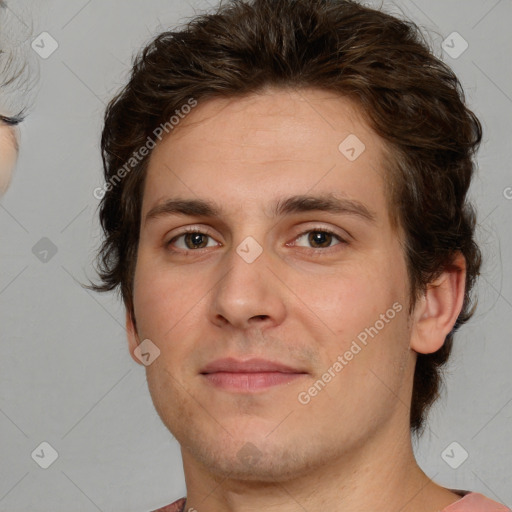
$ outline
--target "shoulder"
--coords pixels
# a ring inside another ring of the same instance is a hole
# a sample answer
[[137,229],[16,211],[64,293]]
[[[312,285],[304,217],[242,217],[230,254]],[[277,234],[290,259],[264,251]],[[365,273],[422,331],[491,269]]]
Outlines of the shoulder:
[[186,500],[185,496],[172,503],[163,507],[153,511],[154,512],[184,512],[184,508]]

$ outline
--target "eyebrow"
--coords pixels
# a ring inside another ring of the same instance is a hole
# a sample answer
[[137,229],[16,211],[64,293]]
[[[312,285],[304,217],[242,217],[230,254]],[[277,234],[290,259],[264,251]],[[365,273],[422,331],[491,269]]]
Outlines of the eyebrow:
[[[289,214],[313,211],[322,211],[337,214],[353,215],[371,223],[376,223],[376,213],[370,210],[362,203],[356,200],[345,198],[338,198],[331,193],[320,195],[296,195],[278,199],[272,206],[270,214],[274,217],[283,216]],[[170,198],[156,205],[147,213],[144,224],[163,216],[172,215],[210,217],[221,217],[226,214],[221,206],[212,201],[200,199],[192,199]]]

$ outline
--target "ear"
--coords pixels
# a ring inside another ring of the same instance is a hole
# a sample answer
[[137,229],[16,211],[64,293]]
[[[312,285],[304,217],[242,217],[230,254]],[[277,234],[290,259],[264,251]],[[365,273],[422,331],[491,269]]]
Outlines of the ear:
[[126,314],[126,328],[128,341],[129,351],[132,358],[138,364],[142,365],[142,362],[134,355],[134,351],[140,343],[139,337],[131,315],[127,309]]
[[417,352],[425,354],[435,352],[443,346],[446,336],[452,329],[462,308],[465,290],[466,268],[465,258],[461,253],[457,253],[452,265],[447,269],[433,282],[427,285],[426,293],[417,303],[413,313],[414,321],[412,329],[410,347]]

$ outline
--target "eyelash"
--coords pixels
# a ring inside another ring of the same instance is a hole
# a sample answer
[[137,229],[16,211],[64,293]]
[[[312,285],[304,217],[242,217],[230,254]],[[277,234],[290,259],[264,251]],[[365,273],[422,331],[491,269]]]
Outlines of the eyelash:
[[20,114],[16,115],[18,116],[13,116],[11,117],[0,115],[0,122],[10,126],[15,126],[19,124],[23,121],[24,117]]
[[[294,240],[300,239],[303,235],[313,232],[327,233],[334,236],[340,243],[324,248],[302,248],[317,254],[320,252],[325,252],[330,249],[332,249],[338,245],[348,245],[348,242],[337,233],[330,229],[318,226],[305,230],[297,235]],[[205,235],[211,238],[214,238],[207,231],[196,228],[185,228],[183,232],[179,233],[167,242],[165,244],[166,247],[170,247],[172,243],[181,237],[192,233],[196,233]],[[201,248],[197,249],[191,249],[181,250],[170,249],[171,252],[178,253],[183,251],[187,252],[198,252],[205,248]]]

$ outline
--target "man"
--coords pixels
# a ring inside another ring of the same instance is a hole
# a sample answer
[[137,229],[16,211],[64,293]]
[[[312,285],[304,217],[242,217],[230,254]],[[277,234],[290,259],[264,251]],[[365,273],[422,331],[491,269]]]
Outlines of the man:
[[473,157],[481,138],[480,122],[465,105],[458,80],[423,44],[416,26],[348,0],[255,0],[225,4],[216,14],[197,17],[180,31],[162,33],[140,53],[128,83],[107,108],[102,143],[106,185],[94,193],[102,199],[100,217],[106,237],[99,256],[102,284],[91,287],[102,291],[122,288],[130,351],[135,361],[145,365],[150,393],[161,419],[181,445],[188,496],[159,511],[309,510],[407,512],[510,510],[478,493],[445,488],[431,480],[415,462],[410,437],[424,430],[426,413],[438,394],[441,367],[449,357],[454,333],[473,313],[470,293],[480,267],[480,253],[474,239],[475,216],[466,196],[473,171]]

